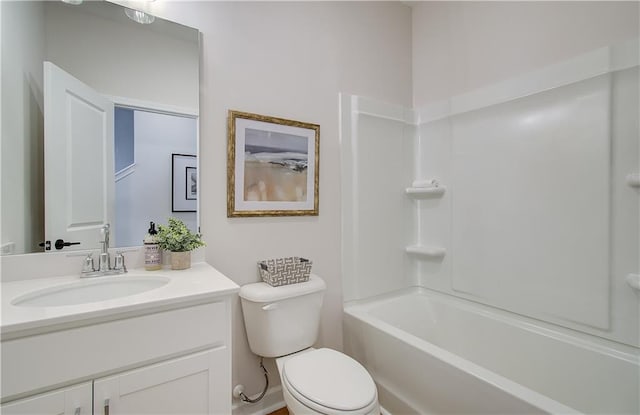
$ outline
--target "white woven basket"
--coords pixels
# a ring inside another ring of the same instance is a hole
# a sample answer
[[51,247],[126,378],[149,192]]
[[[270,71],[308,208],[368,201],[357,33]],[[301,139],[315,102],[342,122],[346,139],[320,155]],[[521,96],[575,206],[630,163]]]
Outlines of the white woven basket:
[[258,262],[258,267],[262,280],[272,286],[278,286],[291,284],[308,281],[311,270],[312,262],[308,259],[297,257],[286,257],[288,258],[269,259]]

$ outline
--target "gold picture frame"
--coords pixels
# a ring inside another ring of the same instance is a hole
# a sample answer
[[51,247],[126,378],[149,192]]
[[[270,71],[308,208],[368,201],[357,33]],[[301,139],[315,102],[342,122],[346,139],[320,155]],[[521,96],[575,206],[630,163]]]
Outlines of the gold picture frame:
[[319,153],[320,125],[232,110],[228,112],[227,184],[227,217],[280,216],[317,216],[319,203]]

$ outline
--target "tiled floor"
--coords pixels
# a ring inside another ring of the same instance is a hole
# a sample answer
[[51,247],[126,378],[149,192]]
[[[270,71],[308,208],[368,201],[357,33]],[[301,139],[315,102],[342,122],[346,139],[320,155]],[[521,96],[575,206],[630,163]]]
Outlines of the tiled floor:
[[289,413],[286,407],[279,409],[267,415],[289,415]]

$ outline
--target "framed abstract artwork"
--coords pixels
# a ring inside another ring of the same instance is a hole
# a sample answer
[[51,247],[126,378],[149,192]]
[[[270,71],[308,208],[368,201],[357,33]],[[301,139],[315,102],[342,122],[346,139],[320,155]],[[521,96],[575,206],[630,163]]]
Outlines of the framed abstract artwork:
[[227,217],[264,216],[317,216],[319,201],[319,151],[320,125],[230,110],[228,119],[227,190]]

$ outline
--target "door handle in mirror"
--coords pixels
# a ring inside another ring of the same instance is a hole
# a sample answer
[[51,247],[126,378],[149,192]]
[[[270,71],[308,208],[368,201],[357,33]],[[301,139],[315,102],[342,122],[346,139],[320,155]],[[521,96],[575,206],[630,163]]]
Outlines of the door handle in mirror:
[[79,242],[66,242],[62,239],[57,239],[59,240],[56,240],[54,245],[57,250],[59,250],[72,245],[78,245],[81,243]]

